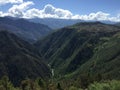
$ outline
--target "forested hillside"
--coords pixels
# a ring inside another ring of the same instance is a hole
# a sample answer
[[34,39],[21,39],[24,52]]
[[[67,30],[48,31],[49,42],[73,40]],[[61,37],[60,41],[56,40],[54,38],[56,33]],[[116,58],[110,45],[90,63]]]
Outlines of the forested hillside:
[[9,77],[11,81],[14,85],[19,85],[21,81],[27,78],[35,79],[39,77],[43,78],[44,79],[49,78],[51,75],[50,69],[49,68],[42,58],[41,59],[40,55],[35,47],[27,42],[19,38],[15,35],[6,31],[0,31],[0,78],[4,76],[5,75]]
[[[83,23],[78,23],[74,25],[60,29],[43,39],[35,43],[35,45],[39,50],[39,51],[45,59],[46,57],[46,62],[49,63],[54,71],[55,75],[54,77],[58,79],[62,84],[63,87],[67,86],[71,86],[71,84],[78,87],[80,86],[83,88],[88,87],[89,84],[95,82],[93,81],[110,80],[114,79],[119,80],[120,78],[119,73],[120,68],[119,63],[120,65],[120,27],[115,25],[104,24],[99,22],[85,22]],[[109,90],[113,90],[115,89],[111,89]]]

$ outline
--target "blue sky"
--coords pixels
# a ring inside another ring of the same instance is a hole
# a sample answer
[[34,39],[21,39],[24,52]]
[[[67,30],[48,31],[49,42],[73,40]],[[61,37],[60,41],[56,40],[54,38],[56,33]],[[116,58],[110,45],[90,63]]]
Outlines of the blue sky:
[[[119,21],[120,17],[120,0],[0,0],[0,16],[6,16],[6,15],[18,17],[29,18],[39,17],[40,18],[57,18],[74,19],[97,20],[108,20]],[[24,6],[22,5],[21,4],[27,5],[23,8],[20,8]],[[15,6],[16,4],[16,8]],[[30,15],[31,13],[31,17]]]
[[40,8],[41,9],[47,4],[51,4],[56,7],[69,10],[73,13],[76,14],[88,14],[92,12],[96,12],[101,11],[110,13],[114,15],[118,13],[120,13],[120,0],[34,0],[34,1],[36,4],[36,8]]

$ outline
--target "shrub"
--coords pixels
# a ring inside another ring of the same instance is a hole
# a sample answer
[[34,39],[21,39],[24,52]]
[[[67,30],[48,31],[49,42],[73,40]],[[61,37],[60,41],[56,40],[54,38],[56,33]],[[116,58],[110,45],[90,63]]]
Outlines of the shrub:
[[88,87],[88,90],[120,90],[120,81],[119,81],[114,80],[105,82],[101,83],[98,83],[96,82],[92,84]]

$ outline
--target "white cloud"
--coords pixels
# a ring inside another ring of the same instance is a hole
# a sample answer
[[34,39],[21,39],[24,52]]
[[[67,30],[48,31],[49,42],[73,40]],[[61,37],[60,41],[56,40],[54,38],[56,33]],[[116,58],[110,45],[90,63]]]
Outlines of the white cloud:
[[49,4],[45,6],[42,10],[36,9],[35,8],[27,10],[24,17],[28,18],[32,18],[36,17],[41,18],[58,18],[67,19],[71,19],[72,17],[72,13],[70,11],[58,8],[53,7],[53,6]]
[[[42,17],[43,15],[42,15],[42,12],[39,10],[35,8],[33,8],[26,11],[26,13],[25,13],[23,18],[34,18],[37,17],[38,19],[39,17],[44,18]],[[42,15],[42,16],[41,16]]]
[[120,21],[120,14],[115,17],[111,17],[109,13],[104,13],[106,12],[99,11],[95,13],[91,13],[87,15],[81,15],[77,14],[75,15],[71,12],[69,10],[65,10],[60,8],[57,8],[49,4],[48,5],[44,5],[46,6],[42,9],[41,10],[36,8],[31,8],[30,10],[30,6],[35,4],[31,1],[26,1],[28,2],[22,2],[22,3],[17,5],[13,5],[8,11],[9,12],[3,13],[1,10],[0,15],[1,16],[11,16],[15,17],[28,18],[52,18],[67,19],[74,19],[89,20],[99,20],[97,21],[103,20],[116,21],[116,22]]
[[88,18],[92,20],[107,20],[109,15],[111,14],[105,13],[104,13],[100,11],[101,12],[93,13],[89,14]]
[[95,13],[91,13],[88,15],[81,15],[77,14],[77,15],[72,14],[69,10],[59,9],[61,8],[56,8],[53,6],[49,4],[47,5],[41,10],[35,8],[27,10],[24,16],[24,18],[36,18],[34,17],[43,18],[53,18],[68,19],[74,19],[89,20],[100,20],[98,21],[103,20],[118,21],[120,21],[120,15],[119,15],[116,17],[110,17],[110,14],[109,13],[105,13],[101,11],[99,11]]
[[70,19],[72,17],[72,13],[68,10],[60,9],[61,8],[56,8],[49,4],[45,6],[43,10],[43,13],[46,14],[51,15],[55,15],[61,18],[66,18]]
[[110,15],[110,14],[99,11],[100,12],[95,13],[91,13],[88,15],[78,15],[78,18],[86,20],[108,20]]
[[3,16],[3,12],[1,10],[0,12],[0,17],[2,17]]
[[18,5],[14,5],[8,10],[8,14],[9,16],[18,17],[23,17],[25,12],[23,11],[26,11],[30,6],[31,5],[35,4],[34,3],[30,1],[26,1],[28,2],[23,2],[22,4]]
[[13,4],[16,3],[23,3],[23,0],[0,0],[0,5],[3,5],[9,3]]
[[49,4],[45,6],[43,10],[44,13],[47,14],[51,14],[51,15],[55,14],[55,10],[56,8]]

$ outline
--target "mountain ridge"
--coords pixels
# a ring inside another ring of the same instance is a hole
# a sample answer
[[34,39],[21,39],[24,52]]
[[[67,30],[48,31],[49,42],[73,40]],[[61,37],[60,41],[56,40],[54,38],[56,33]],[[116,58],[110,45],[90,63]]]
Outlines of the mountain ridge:
[[43,24],[30,22],[24,19],[17,19],[5,17],[0,17],[0,26],[1,30],[7,30],[14,33],[15,34],[20,37],[26,40],[27,41],[32,42],[33,40],[33,42],[40,38],[45,36],[51,32],[51,28],[50,28],[46,25]]
[[5,75],[7,75],[10,79],[14,85],[18,85],[22,82],[20,81],[23,80],[27,78],[35,79],[39,77],[43,78],[44,79],[49,78],[51,76],[51,72],[48,66],[47,65],[40,56],[35,47],[27,42],[21,39],[12,33],[11,33],[7,31],[0,31],[0,78]]
[[[39,41],[36,43],[35,44],[36,47],[38,47],[39,51],[46,59],[48,59],[47,61],[55,70],[56,75],[63,75],[63,76],[68,74],[73,73],[80,68],[81,68],[82,65],[88,62],[94,56],[95,52],[95,48],[100,45],[106,42],[115,35],[120,32],[120,27],[114,26],[115,25],[106,24],[99,22],[81,22],[83,23],[78,23],[74,25],[67,27],[61,29],[53,33],[45,38],[41,41]],[[78,75],[81,73],[78,70],[79,74]],[[111,73],[114,75],[116,74]],[[83,69],[84,70],[85,66]]]

